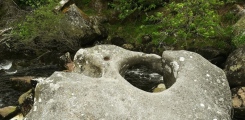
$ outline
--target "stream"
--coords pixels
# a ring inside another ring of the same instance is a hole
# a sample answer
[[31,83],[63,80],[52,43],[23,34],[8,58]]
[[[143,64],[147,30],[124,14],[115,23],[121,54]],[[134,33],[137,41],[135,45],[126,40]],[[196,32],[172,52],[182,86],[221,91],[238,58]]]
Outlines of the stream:
[[13,85],[11,81],[10,82],[10,78],[15,77],[31,76],[40,77],[47,77],[51,75],[54,71],[58,71],[60,69],[55,65],[39,65],[31,66],[24,68],[22,68],[14,66],[15,61],[14,61],[5,60],[0,62],[0,108],[2,108],[8,106],[13,106],[18,105],[18,99],[20,95],[26,92],[27,91],[21,91],[17,90],[12,87]]
[[143,65],[135,65],[129,68],[128,68],[124,74],[124,78],[130,83],[134,86],[140,89],[148,92],[152,92],[153,90],[158,84],[163,83],[164,83],[163,78],[163,76],[157,73]]

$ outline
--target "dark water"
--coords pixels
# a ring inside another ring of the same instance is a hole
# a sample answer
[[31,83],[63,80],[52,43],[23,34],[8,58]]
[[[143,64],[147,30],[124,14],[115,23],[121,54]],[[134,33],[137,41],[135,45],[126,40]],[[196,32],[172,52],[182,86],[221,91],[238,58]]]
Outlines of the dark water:
[[126,70],[124,77],[126,80],[134,86],[140,89],[148,92],[152,92],[153,88],[157,86],[159,84],[164,82],[163,80],[163,76],[158,73],[157,73],[150,69],[146,66],[142,65],[134,65]]
[[54,71],[58,71],[59,70],[57,66],[56,65],[52,65],[42,66],[38,65],[36,66],[32,66],[25,68],[17,70],[17,73],[15,74],[10,74],[12,75],[6,74],[7,73],[2,70],[0,72],[0,108],[8,106],[13,106],[18,105],[18,99],[20,95],[26,92],[27,91],[21,91],[15,90],[12,86],[12,82],[11,84],[10,78],[15,77],[31,76],[42,77],[47,77],[51,75]]

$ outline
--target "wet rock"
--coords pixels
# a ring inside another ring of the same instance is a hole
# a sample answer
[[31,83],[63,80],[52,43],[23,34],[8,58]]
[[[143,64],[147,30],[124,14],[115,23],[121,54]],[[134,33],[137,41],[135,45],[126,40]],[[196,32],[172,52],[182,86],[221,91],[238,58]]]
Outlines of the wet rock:
[[1,61],[0,62],[0,70],[7,70],[11,68],[12,66],[12,60],[3,60]]
[[[102,45],[80,50],[76,54],[74,60],[76,66],[74,72],[70,73],[62,72],[56,72],[46,80],[42,80],[37,84],[35,92],[35,102],[31,111],[26,116],[27,119],[50,119],[54,120],[63,119],[71,119],[75,120],[86,119],[123,119],[172,120],[179,119],[183,120],[198,119],[209,119],[213,120],[218,119],[230,119],[231,99],[231,95],[228,84],[224,72],[197,54],[185,51],[167,51],[163,53],[163,59],[157,55],[130,51],[111,45]],[[123,78],[125,70],[129,67],[136,64],[143,64],[154,70],[155,72],[163,74],[167,89],[162,92],[156,93],[152,93],[146,92],[135,87]],[[163,70],[161,60],[165,65]]]
[[[18,85],[18,89],[14,88],[13,87],[13,82],[9,79],[14,78],[28,78],[28,76],[36,76],[38,77],[33,79],[39,79],[37,78],[41,76],[43,77],[47,77],[51,75],[54,71],[58,71],[59,69],[58,67],[53,65],[49,66],[39,65],[35,65],[37,66],[31,66],[24,68],[18,68],[18,72],[17,73],[12,75],[6,74],[0,74],[0,108],[8,106],[17,106],[18,104],[18,100],[19,96],[27,91],[32,87],[34,87],[33,83],[31,80],[31,85],[27,82],[20,80],[22,81],[18,81],[14,82]],[[27,81],[29,81],[28,79]],[[27,77],[24,77],[25,76]]]
[[8,119],[15,120],[23,120],[25,115],[29,112],[33,105],[34,101],[34,91],[35,90],[31,89],[30,90],[20,96],[18,100],[19,104],[18,106],[11,106],[0,109],[0,115],[2,115],[3,119],[4,120],[10,120]]
[[237,87],[235,88],[234,88],[230,91],[232,91],[232,102],[234,109],[234,117],[237,119],[241,119],[245,118],[245,87]]
[[239,48],[232,52],[229,56],[225,64],[225,68],[224,70],[227,76],[227,78],[231,87],[244,86],[245,86],[245,47],[241,47],[243,48]]
[[166,88],[165,84],[159,84],[155,89],[154,87],[153,93],[161,92],[165,90],[166,90]]
[[25,117],[21,114],[19,114],[15,116],[10,120],[23,120],[24,118]]
[[19,104],[20,113],[24,116],[26,116],[33,106],[34,100],[34,91],[35,90],[31,89],[30,90],[20,96],[18,100]]
[[31,81],[34,77],[35,76],[24,76],[22,77],[14,77],[10,78],[12,85],[13,88],[19,91],[26,91],[32,88]]
[[18,107],[14,106],[10,106],[2,108],[0,110],[0,119],[3,120],[23,120],[24,118],[24,117],[21,113],[17,113],[20,111],[18,111]]
[[[15,111],[16,107],[17,106],[7,106],[9,107],[0,108],[0,114],[3,118],[6,117],[6,116],[14,111]],[[0,116],[0,118],[1,118],[1,117]]]

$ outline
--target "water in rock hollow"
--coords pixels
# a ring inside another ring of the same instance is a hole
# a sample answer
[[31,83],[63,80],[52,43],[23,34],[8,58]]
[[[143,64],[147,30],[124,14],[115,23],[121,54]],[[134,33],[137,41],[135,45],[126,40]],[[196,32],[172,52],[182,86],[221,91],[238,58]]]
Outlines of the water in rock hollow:
[[135,65],[133,66],[128,68],[125,73],[124,76],[125,79],[134,86],[140,89],[148,92],[152,92],[155,87],[159,84],[164,82],[163,80],[163,76],[157,73],[150,69],[146,66],[142,65]]

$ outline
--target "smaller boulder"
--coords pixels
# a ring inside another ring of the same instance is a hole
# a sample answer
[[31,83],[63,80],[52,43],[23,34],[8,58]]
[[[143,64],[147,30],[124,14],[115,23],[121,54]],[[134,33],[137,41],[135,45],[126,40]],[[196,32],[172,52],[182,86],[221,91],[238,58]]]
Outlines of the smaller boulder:
[[235,108],[244,107],[245,109],[245,87],[237,87],[239,88],[234,88],[230,91],[232,91],[232,99],[233,107]]
[[165,84],[162,83],[160,84],[155,88],[153,89],[153,93],[161,92],[165,90],[166,90],[166,88]]
[[92,44],[97,40],[101,40],[107,37],[107,32],[105,28],[99,23],[103,21],[102,18],[98,16],[89,16],[87,15],[80,9],[74,4],[72,4],[66,9],[62,11],[68,16],[64,19],[62,27],[66,36],[71,40],[75,42],[75,43],[77,42],[82,46],[84,46]]
[[237,49],[230,54],[225,64],[225,68],[224,70],[225,72],[230,85],[233,89],[233,87],[241,86],[245,86],[245,46],[241,48],[239,48]]
[[231,88],[232,94],[232,102],[234,110],[234,115],[233,115],[235,119],[244,119],[245,117],[245,87],[237,87],[232,89]]
[[0,113],[1,117],[4,117],[2,118],[6,117],[6,116],[14,111],[15,111],[16,107],[17,106],[7,106],[9,107],[0,108]]

